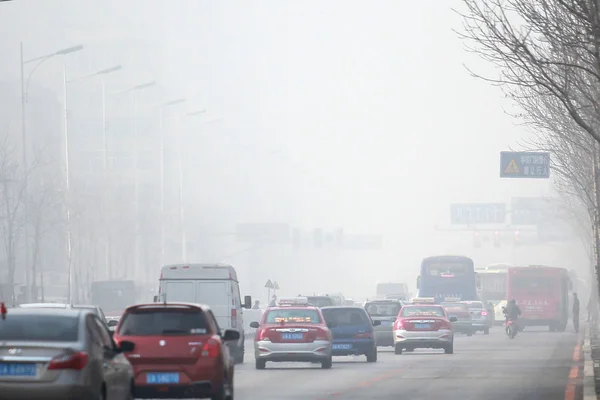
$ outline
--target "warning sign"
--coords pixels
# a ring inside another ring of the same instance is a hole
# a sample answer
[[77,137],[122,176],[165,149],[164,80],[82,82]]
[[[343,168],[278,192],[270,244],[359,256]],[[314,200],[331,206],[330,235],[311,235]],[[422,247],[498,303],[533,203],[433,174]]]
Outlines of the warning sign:
[[507,174],[519,174],[520,170],[515,160],[514,159],[510,161],[508,166],[505,168],[504,173]]

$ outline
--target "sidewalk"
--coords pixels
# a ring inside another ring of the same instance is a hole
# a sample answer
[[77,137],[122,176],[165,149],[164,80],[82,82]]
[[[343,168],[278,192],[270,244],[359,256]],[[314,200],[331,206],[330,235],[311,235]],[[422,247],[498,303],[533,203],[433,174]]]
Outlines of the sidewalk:
[[[583,372],[583,400],[596,400],[600,398],[597,394],[596,388],[595,371],[600,383],[600,354],[595,354],[600,352],[600,343],[596,343],[599,328],[593,324],[586,324],[584,328],[585,330],[584,339],[582,348],[584,365]],[[595,362],[592,358],[592,349],[594,347],[594,353]],[[594,346],[592,347],[592,337],[594,340]]]

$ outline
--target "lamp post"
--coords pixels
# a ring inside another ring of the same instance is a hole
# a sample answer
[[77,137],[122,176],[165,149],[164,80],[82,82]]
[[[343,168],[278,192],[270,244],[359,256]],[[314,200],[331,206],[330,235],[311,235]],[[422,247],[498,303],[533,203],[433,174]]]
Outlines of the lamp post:
[[[25,197],[25,213],[28,214],[28,206],[29,202],[28,195],[27,153],[27,142],[26,107],[28,99],[28,89],[30,80],[34,72],[46,61],[56,56],[60,56],[70,54],[82,50],[83,46],[81,45],[64,48],[49,54],[27,60],[24,59],[23,43],[21,41],[20,46],[20,75],[21,97],[21,124],[22,144],[23,175],[23,181]],[[25,265],[26,295],[26,301],[30,301],[32,282],[29,269],[29,249],[28,242],[29,236],[27,233],[27,224],[25,230]],[[33,62],[37,62],[29,74],[25,81],[25,66]],[[35,275],[32,280],[35,282]]]
[[[68,302],[71,303],[73,299],[73,279],[72,256],[72,236],[71,213],[70,169],[69,135],[68,134],[68,85],[75,82],[101,75],[107,75],[123,68],[119,65],[100,70],[91,74],[68,81],[66,65],[63,65],[64,104],[64,128],[65,160],[66,201],[67,231],[67,246],[68,268]],[[104,134],[104,165],[107,166],[106,157],[106,134]],[[103,120],[105,113],[105,98],[104,81],[103,84]],[[102,126],[106,127],[104,121]]]

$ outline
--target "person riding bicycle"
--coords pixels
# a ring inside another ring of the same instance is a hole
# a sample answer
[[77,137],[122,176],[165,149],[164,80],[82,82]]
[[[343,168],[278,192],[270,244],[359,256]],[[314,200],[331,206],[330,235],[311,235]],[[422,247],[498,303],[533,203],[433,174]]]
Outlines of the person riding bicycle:
[[518,318],[521,314],[521,311],[517,304],[515,299],[511,299],[508,303],[506,307],[504,308],[503,312],[506,318],[506,322],[510,321],[511,320],[516,323]]

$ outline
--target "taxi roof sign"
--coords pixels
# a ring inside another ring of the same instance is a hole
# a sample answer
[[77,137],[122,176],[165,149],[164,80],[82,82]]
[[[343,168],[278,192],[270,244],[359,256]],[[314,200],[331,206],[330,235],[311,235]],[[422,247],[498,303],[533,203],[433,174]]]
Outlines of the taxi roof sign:
[[415,304],[435,304],[435,298],[431,297],[417,297],[412,299],[412,303]]
[[278,306],[307,306],[309,305],[308,298],[299,296],[300,297],[294,297],[280,298],[278,302]]

